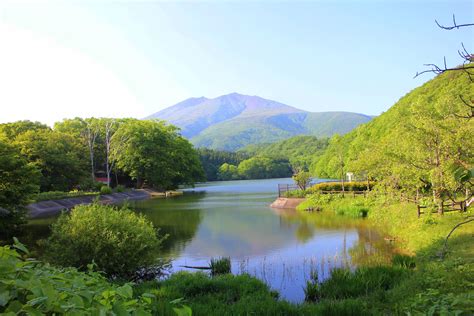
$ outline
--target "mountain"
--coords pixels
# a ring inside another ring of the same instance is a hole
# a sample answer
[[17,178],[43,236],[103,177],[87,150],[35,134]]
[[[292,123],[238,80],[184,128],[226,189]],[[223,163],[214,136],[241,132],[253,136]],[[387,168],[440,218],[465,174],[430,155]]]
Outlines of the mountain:
[[190,98],[158,112],[147,117],[165,120],[181,128],[182,135],[188,138],[198,147],[205,147],[233,151],[250,144],[269,143],[300,135],[330,136],[336,133],[345,134],[357,126],[370,121],[372,117],[366,115],[348,112],[308,112],[274,101],[255,96],[251,96],[234,93],[210,99],[205,97],[195,98]]

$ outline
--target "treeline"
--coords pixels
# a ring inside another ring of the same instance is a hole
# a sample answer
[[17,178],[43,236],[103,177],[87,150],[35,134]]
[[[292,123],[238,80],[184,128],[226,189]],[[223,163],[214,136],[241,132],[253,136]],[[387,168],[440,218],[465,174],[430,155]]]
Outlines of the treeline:
[[274,159],[266,157],[257,156],[253,157],[245,152],[235,152],[221,151],[204,148],[199,148],[198,152],[208,181],[225,180],[256,179],[287,177],[292,176],[292,171],[288,159]]
[[463,72],[449,72],[442,74],[406,95],[385,113],[368,123],[357,128],[344,136],[335,136],[330,140],[328,148],[311,170],[313,174],[320,177],[341,179],[348,172],[352,172],[362,178],[374,180],[382,190],[398,190],[411,194],[424,194],[433,197],[433,202],[441,214],[443,201],[468,198],[472,195],[473,185],[474,147],[472,143],[474,132],[474,121],[472,117],[472,108],[466,100],[474,100],[474,86],[468,75]]
[[257,155],[267,157],[274,159],[279,159],[288,160],[293,170],[308,170],[316,163],[327,147],[329,142],[329,138],[319,138],[314,136],[300,135],[284,140],[275,143],[250,145],[243,148],[240,152],[253,156]]
[[250,145],[237,152],[232,152],[215,150],[204,148],[199,148],[198,151],[208,181],[224,180],[257,179],[289,177],[299,171],[309,170],[318,160],[328,145],[328,138],[318,138],[314,136],[297,136],[275,143]]
[[92,118],[87,119],[75,118],[55,123],[53,128],[37,122],[21,121],[12,123],[0,124],[0,140],[15,147],[26,161],[37,169],[39,177],[32,176],[32,182],[38,181],[40,191],[65,191],[75,189],[94,189],[97,174],[106,179],[106,185],[117,185],[121,178],[125,181],[133,180],[137,188],[145,185],[159,189],[173,188],[180,184],[192,184],[203,179],[203,171],[197,154],[190,143],[179,135],[177,128],[161,121],[129,119]]

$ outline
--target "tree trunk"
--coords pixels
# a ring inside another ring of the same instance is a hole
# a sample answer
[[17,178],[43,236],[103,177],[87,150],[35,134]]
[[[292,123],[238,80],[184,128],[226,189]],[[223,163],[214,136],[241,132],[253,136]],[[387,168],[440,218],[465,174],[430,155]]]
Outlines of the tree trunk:
[[437,211],[439,215],[443,215],[444,213],[444,211],[443,206],[444,202],[439,191],[437,190],[433,190],[433,196],[435,205],[439,206],[438,207]]
[[443,215],[444,213],[443,205],[444,203],[443,199],[439,198],[438,201],[438,213],[439,215]]
[[342,182],[341,180],[342,184],[342,194],[344,198],[345,187],[344,184],[344,172],[342,172],[341,178]]

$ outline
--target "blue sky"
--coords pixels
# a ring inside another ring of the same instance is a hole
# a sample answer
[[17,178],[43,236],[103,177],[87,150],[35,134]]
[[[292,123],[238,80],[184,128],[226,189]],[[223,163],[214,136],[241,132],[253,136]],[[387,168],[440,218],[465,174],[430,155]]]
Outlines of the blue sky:
[[187,98],[201,96],[214,97],[232,92],[259,96],[275,100],[309,111],[350,111],[376,115],[386,110],[405,94],[432,77],[428,74],[413,80],[414,73],[424,69],[423,63],[441,63],[445,55],[450,66],[460,63],[457,51],[462,41],[468,49],[474,50],[474,29],[444,31],[435,26],[434,19],[448,25],[454,13],[458,23],[474,22],[473,1],[307,1],[303,2],[249,1],[230,2],[86,1],[5,1],[0,3],[0,87],[5,87],[0,96],[0,122],[32,118],[49,123],[68,117],[111,116],[143,117]]

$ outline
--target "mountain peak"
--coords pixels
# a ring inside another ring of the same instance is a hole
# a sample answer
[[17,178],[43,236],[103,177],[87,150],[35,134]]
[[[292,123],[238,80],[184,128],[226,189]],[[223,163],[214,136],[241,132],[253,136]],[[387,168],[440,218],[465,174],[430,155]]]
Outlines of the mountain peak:
[[252,143],[275,141],[301,134],[321,136],[329,136],[336,132],[342,134],[349,131],[359,124],[366,122],[372,118],[354,113],[328,112],[312,113],[298,109],[282,103],[257,96],[251,96],[233,92],[213,98],[200,97],[187,99],[172,106],[149,116],[148,118],[157,118],[165,120],[181,128],[182,135],[190,139],[195,145],[230,150],[236,149]]

